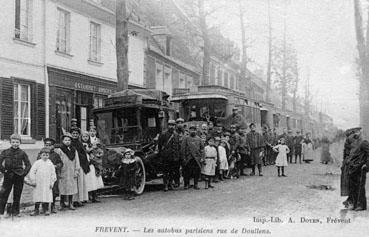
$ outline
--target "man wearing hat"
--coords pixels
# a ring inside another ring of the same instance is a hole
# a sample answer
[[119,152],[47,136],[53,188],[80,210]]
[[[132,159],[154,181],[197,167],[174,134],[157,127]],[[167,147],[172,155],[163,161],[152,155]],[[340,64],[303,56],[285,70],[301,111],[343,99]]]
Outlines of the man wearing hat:
[[201,140],[196,134],[196,129],[197,129],[195,125],[191,125],[189,129],[190,131],[190,135],[185,137],[184,138],[181,145],[181,158],[183,170],[184,184],[184,188],[188,190],[190,180],[193,176],[194,179],[194,189],[199,190],[198,184],[201,168],[201,161],[205,160],[204,148],[204,144]]
[[31,167],[29,159],[27,155],[23,150],[19,148],[21,141],[21,136],[18,134],[12,134],[10,137],[10,141],[11,147],[7,149],[2,151],[0,155],[0,172],[4,174],[4,179],[0,194],[0,218],[2,218],[7,200],[10,193],[13,187],[13,198],[12,215],[19,216],[19,212],[20,200],[23,188],[24,178],[28,173]]
[[163,162],[163,175],[164,191],[172,190],[173,188],[172,183],[175,179],[176,174],[175,170],[178,168],[178,164],[180,159],[179,154],[180,147],[179,142],[179,137],[175,130],[176,122],[173,120],[168,120],[168,130],[163,133],[159,136],[158,143],[159,155]]
[[[186,134],[185,135],[184,121],[182,118],[178,118],[176,121],[176,127],[175,131],[178,135],[179,139],[179,146],[180,146],[183,139],[183,138]],[[180,186],[180,159],[177,163],[176,161],[176,165],[174,169],[174,180],[175,184],[174,187],[177,188]],[[180,149],[179,150],[180,152]]]
[[299,162],[301,165],[301,159],[302,147],[302,143],[303,139],[304,139],[299,130],[296,131],[297,135],[294,137],[293,144],[295,159],[295,163],[297,163],[297,158],[299,158]]
[[[236,157],[238,156],[240,147],[242,142],[242,140],[240,136],[237,131],[237,126],[236,124],[232,124],[230,127],[230,135],[229,139],[230,149],[230,153]],[[237,174],[237,178],[239,175],[239,171],[242,175],[243,173],[243,168],[244,168],[242,164],[243,164],[244,159],[242,159],[236,162]]]
[[246,120],[245,119],[242,115],[238,113],[238,108],[236,107],[235,106],[232,110],[232,114],[228,116],[225,120],[225,124],[227,128],[230,128],[230,125],[235,124],[239,128],[247,128]]
[[247,141],[250,152],[252,171],[251,176],[255,175],[255,170],[256,166],[258,167],[259,175],[259,176],[263,176],[262,172],[262,168],[261,163],[262,165],[262,159],[261,155],[264,151],[265,144],[262,135],[257,132],[256,131],[256,125],[252,122],[249,126],[251,131],[247,134]]
[[57,179],[58,180],[54,183],[52,191],[53,191],[53,201],[51,205],[51,213],[56,213],[55,204],[56,197],[60,196],[59,195],[59,191],[58,184],[60,178],[61,168],[63,167],[63,163],[60,157],[54,150],[55,140],[51,138],[45,138],[44,141],[44,147],[50,149],[49,158],[49,159],[53,164],[54,165]]

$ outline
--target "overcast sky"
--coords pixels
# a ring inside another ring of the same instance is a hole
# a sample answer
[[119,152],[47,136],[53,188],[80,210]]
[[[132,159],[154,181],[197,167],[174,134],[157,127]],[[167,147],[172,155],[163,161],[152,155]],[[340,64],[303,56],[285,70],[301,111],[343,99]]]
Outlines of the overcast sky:
[[[353,4],[351,0],[290,0],[287,10],[287,34],[289,39],[298,51],[300,72],[302,80],[299,92],[303,97],[307,71],[310,71],[310,89],[314,97],[313,104],[334,117],[334,121],[341,129],[359,125],[358,82],[356,75],[355,59],[357,54],[354,26]],[[267,0],[241,0],[246,7],[247,35],[251,43],[248,54],[253,59],[266,71],[267,53]],[[239,43],[241,38],[240,32],[239,19],[237,15],[238,9],[237,1],[228,0],[226,8],[218,12],[214,19],[209,20],[209,23],[221,24],[221,29],[225,36]],[[277,39],[282,39],[283,32],[284,0],[271,0],[272,13],[273,37]]]

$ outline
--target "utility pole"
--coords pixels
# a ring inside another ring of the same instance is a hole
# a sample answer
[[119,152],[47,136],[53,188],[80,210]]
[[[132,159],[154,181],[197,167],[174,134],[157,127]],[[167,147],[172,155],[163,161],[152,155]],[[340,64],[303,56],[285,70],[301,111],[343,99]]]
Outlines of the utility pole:
[[267,85],[266,96],[266,100],[267,102],[271,102],[270,98],[271,82],[271,75],[272,57],[272,32],[271,19],[270,4],[270,0],[268,0],[268,17],[269,33],[268,52],[268,58],[267,77]]
[[116,3],[116,52],[117,66],[117,70],[118,92],[123,90],[128,89],[129,74],[128,65],[128,19],[127,13],[126,0],[117,0]]

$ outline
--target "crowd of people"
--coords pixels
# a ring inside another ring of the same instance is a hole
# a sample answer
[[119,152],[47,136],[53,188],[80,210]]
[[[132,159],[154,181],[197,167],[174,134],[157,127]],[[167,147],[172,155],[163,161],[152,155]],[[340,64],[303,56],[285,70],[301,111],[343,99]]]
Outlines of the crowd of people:
[[[158,153],[163,162],[163,175],[164,191],[173,190],[180,186],[180,178],[182,173],[184,184],[184,190],[189,188],[200,189],[199,180],[205,181],[204,189],[214,188],[212,183],[235,178],[242,176],[263,176],[262,167],[269,165],[277,165],[277,177],[287,177],[285,167],[292,163],[302,163],[302,161],[308,163],[313,160],[313,143],[308,132],[304,137],[299,130],[294,136],[291,130],[284,130],[283,134],[277,135],[275,130],[271,130],[267,126],[263,126],[262,133],[256,132],[256,126],[253,122],[249,126],[249,130],[239,127],[237,123],[232,123],[227,131],[225,127],[215,128],[212,122],[203,123],[200,127],[193,124],[184,124],[184,120],[180,118],[175,121],[170,119],[168,122],[168,130],[162,133],[158,139]],[[190,179],[194,179],[194,183],[190,186]],[[246,172],[249,168],[251,172]]]
[[[284,129],[283,134],[278,134],[264,125],[261,133],[256,131],[256,126],[253,122],[246,128],[235,121],[231,123],[228,129],[224,127],[215,127],[211,121],[204,123],[199,127],[194,124],[185,124],[183,119],[168,120],[168,129],[159,135],[157,141],[157,155],[161,160],[163,175],[164,191],[179,189],[182,176],[185,190],[192,187],[196,190],[200,189],[199,182],[204,181],[204,189],[214,188],[214,183],[220,182],[226,179],[236,179],[242,176],[263,176],[263,166],[276,165],[277,177],[287,177],[286,168],[289,164],[303,161],[307,163],[313,160],[313,142],[308,132],[303,136],[300,131],[296,131],[296,136],[289,130]],[[3,217],[6,208],[8,216],[18,216],[21,197],[24,183],[33,187],[34,210],[31,215],[36,216],[40,214],[49,215],[56,212],[55,200],[60,197],[60,210],[74,210],[88,202],[99,202],[96,191],[104,187],[102,176],[103,169],[102,160],[104,153],[104,146],[98,138],[95,127],[91,126],[88,132],[80,130],[77,126],[77,121],[73,119],[70,131],[65,133],[61,138],[61,144],[57,144],[53,138],[44,138],[44,146],[39,152],[36,162],[32,166],[27,155],[20,147],[21,137],[17,134],[13,134],[10,138],[10,147],[0,153],[0,172],[4,174],[3,182],[0,194],[0,216]],[[125,192],[124,196],[127,201],[135,198],[136,173],[139,168],[132,149],[124,149],[119,166],[114,175],[119,178],[119,184]],[[13,202],[8,202],[9,196],[13,197]],[[193,178],[193,185],[189,184]]]
[[[31,165],[30,161],[26,153],[20,148],[21,138],[20,134],[14,134],[10,136],[10,148],[3,150],[0,155],[0,172],[4,174],[0,195],[0,218],[12,216],[20,216],[19,207],[24,183],[33,187],[33,194],[34,210],[30,216],[36,216],[41,214],[46,215],[57,212],[55,202],[57,197],[60,197],[60,211],[67,210],[74,210],[78,207],[82,207],[85,203],[89,202],[93,203],[100,202],[97,198],[97,190],[104,186],[101,174],[102,168],[102,157],[104,153],[104,148],[96,136],[96,130],[94,126],[91,126],[89,132],[81,131],[76,125],[76,121],[74,121],[70,133],[66,132],[61,138],[61,144],[55,144],[55,140],[51,138],[44,138],[44,146],[39,152],[36,161]],[[3,215],[6,209],[6,216]],[[12,198],[13,200],[7,201]]]

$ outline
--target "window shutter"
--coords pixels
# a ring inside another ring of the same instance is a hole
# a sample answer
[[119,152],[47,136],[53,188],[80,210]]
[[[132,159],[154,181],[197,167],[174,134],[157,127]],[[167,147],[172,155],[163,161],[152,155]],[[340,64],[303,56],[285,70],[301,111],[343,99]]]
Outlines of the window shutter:
[[97,30],[97,55],[98,53],[97,58],[98,62],[101,62],[101,25],[98,25]]
[[36,107],[37,111],[37,116],[32,125],[37,128],[37,132],[35,136],[33,137],[40,141],[43,138],[45,138],[45,115],[46,117],[45,110],[45,86],[46,85],[37,83],[35,89],[36,87],[36,103],[34,107]]
[[66,13],[66,17],[65,21],[66,27],[66,49],[67,53],[70,53],[71,51],[70,40],[71,42],[70,35],[71,16],[70,13]]
[[57,30],[57,35],[56,46],[56,50],[59,51],[60,47],[60,27],[61,15],[61,11],[59,10],[57,11],[58,15]]
[[10,135],[13,133],[14,127],[13,103],[14,102],[13,87],[13,80],[8,78],[1,78],[0,83],[1,89],[0,93],[1,99],[1,106],[0,110],[1,114],[1,122],[0,120],[1,128],[1,138],[4,139],[9,139]]
[[28,0],[27,3],[28,4],[27,9],[28,13],[27,11],[28,23],[28,41],[31,42],[33,41],[33,0]]
[[90,22],[90,26],[89,37],[89,60],[92,60],[93,57],[92,56],[93,43],[91,42],[93,42],[92,37],[93,26],[92,22]]
[[20,38],[20,0],[15,0],[15,38]]

